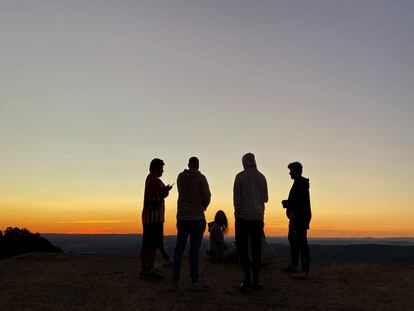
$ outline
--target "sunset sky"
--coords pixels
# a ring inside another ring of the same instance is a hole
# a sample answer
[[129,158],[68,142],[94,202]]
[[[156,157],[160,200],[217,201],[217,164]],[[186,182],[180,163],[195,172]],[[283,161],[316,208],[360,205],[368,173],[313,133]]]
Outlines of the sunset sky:
[[[118,1],[97,0],[45,1],[0,1],[0,229],[16,226],[43,233],[142,233],[141,218],[144,184],[151,158],[158,157],[166,162],[163,182],[173,183],[192,155],[200,158],[200,169],[209,182],[213,198],[206,215],[209,222],[221,208],[227,213],[234,233],[232,194],[234,177],[242,169],[241,156],[249,151],[255,154],[259,170],[267,177],[270,198],[265,214],[266,235],[282,236],[287,234],[287,220],[279,201],[286,198],[292,182],[287,169],[288,162],[299,161],[304,164],[304,176],[310,178],[313,218],[309,235],[313,237],[414,237],[414,38],[414,0],[361,0],[333,1],[329,0],[275,1],[212,0]],[[166,201],[166,234],[174,234],[177,193],[175,186]]]

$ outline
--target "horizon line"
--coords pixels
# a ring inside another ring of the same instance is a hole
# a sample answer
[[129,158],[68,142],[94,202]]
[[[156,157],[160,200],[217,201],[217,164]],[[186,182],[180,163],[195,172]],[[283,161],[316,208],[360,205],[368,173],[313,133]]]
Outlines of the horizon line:
[[[348,237],[308,237],[308,239],[414,239],[414,236],[405,236],[383,237],[376,237],[370,236],[352,237],[346,236]],[[44,235],[108,235],[143,235],[142,233],[43,233],[39,232],[39,234]],[[287,238],[287,235],[281,236],[266,235],[266,238]],[[172,235],[164,235],[164,237],[176,237],[175,233]],[[233,239],[236,235],[227,235],[227,237],[232,237]]]

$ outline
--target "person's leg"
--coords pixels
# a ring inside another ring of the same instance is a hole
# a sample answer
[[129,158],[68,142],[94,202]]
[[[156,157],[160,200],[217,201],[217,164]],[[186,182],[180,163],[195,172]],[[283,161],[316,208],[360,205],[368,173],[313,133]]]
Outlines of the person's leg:
[[182,258],[185,250],[188,237],[189,233],[187,226],[188,228],[188,226],[186,222],[181,220],[177,220],[177,236],[176,245],[174,253],[173,270],[173,276],[172,280],[173,284],[177,284],[178,282],[181,268]]
[[[141,253],[141,272],[140,274],[142,278],[149,278],[153,279],[153,272],[155,256],[159,238],[159,227],[157,223],[147,223],[143,225],[144,230]],[[157,275],[158,279],[162,279],[160,275]]]
[[169,260],[170,258],[164,247],[164,224],[162,224],[161,233],[161,239],[158,248],[164,260]]
[[144,222],[143,227],[143,234],[141,250],[140,254],[141,260],[141,273],[145,274],[146,272],[148,275],[151,270],[149,256],[149,252],[151,241],[150,242],[151,236],[151,225]]
[[302,271],[308,273],[309,273],[310,267],[310,251],[308,242],[307,237],[307,231],[308,230],[305,229],[298,231],[299,246],[300,248],[302,264]]
[[264,224],[262,220],[258,220],[260,221],[250,221],[250,233],[252,253],[253,273],[253,285],[258,285],[259,283],[259,277],[261,262],[261,251],[262,237]]
[[206,227],[206,223],[204,219],[202,220],[197,220],[191,221],[190,242],[190,254],[189,252],[190,270],[191,278],[193,283],[199,279],[199,253],[201,246],[204,232]]
[[294,229],[293,228],[289,228],[288,238],[290,247],[290,266],[292,269],[297,267],[299,258],[299,250],[297,244],[296,233]]
[[236,244],[238,253],[244,274],[244,282],[243,280],[244,285],[250,286],[251,282],[250,266],[250,262],[248,252],[248,240],[249,234],[248,229],[246,225],[246,221],[237,217],[235,224],[235,232]]

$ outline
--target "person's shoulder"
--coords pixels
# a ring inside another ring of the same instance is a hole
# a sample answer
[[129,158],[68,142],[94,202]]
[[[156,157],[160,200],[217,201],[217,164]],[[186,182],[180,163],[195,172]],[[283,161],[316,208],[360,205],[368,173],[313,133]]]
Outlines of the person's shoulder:
[[260,176],[264,179],[266,180],[266,178],[264,174],[258,170],[257,171],[257,172],[259,175]]
[[177,178],[182,178],[184,175],[186,171],[187,170],[184,170],[178,174]]
[[310,183],[309,178],[303,177],[302,175],[302,177],[298,179],[298,185],[302,186],[300,187],[308,188],[310,187]]

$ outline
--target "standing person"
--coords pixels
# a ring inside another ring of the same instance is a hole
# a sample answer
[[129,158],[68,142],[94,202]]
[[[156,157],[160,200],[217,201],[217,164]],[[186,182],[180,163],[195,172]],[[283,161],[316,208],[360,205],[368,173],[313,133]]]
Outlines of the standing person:
[[[259,281],[259,277],[261,261],[261,244],[264,225],[264,214],[265,204],[268,200],[268,192],[266,178],[257,168],[254,154],[248,153],[243,156],[242,161],[244,170],[236,175],[233,192],[233,197],[235,213],[235,231],[237,248],[244,274],[244,280],[240,285],[240,291],[245,292],[251,288],[255,290],[260,289],[262,286]],[[252,257],[252,264],[250,261],[248,253],[248,243],[249,237],[251,241]],[[251,277],[251,267],[253,274],[253,283]]]
[[306,279],[309,277],[310,261],[310,251],[307,239],[307,231],[309,227],[312,215],[311,212],[309,188],[309,179],[302,176],[303,167],[301,163],[297,162],[293,162],[288,165],[289,173],[294,182],[289,193],[288,199],[282,201],[283,208],[286,208],[286,214],[289,219],[289,231],[288,236],[291,253],[291,262],[288,268],[289,271],[296,272],[299,258],[299,252],[301,253],[302,265],[301,271],[291,275],[297,278]]
[[174,256],[173,269],[172,288],[177,288],[180,274],[182,259],[185,250],[188,237],[190,236],[190,270],[193,289],[209,289],[212,287],[202,280],[199,275],[199,254],[204,232],[206,228],[206,224],[204,212],[207,208],[210,202],[211,195],[206,177],[199,172],[199,160],[195,157],[190,157],[188,165],[188,170],[186,169],[178,175],[177,182],[177,187],[179,194],[177,206],[177,238]]
[[155,251],[163,245],[163,230],[165,207],[165,200],[173,186],[168,185],[166,187],[160,179],[164,171],[164,162],[160,159],[156,158],[151,161],[149,170],[150,172],[146,179],[144,197],[144,204],[142,214],[143,232],[143,236],[141,252],[141,267],[140,278],[148,280],[162,280],[164,277],[154,270]]

